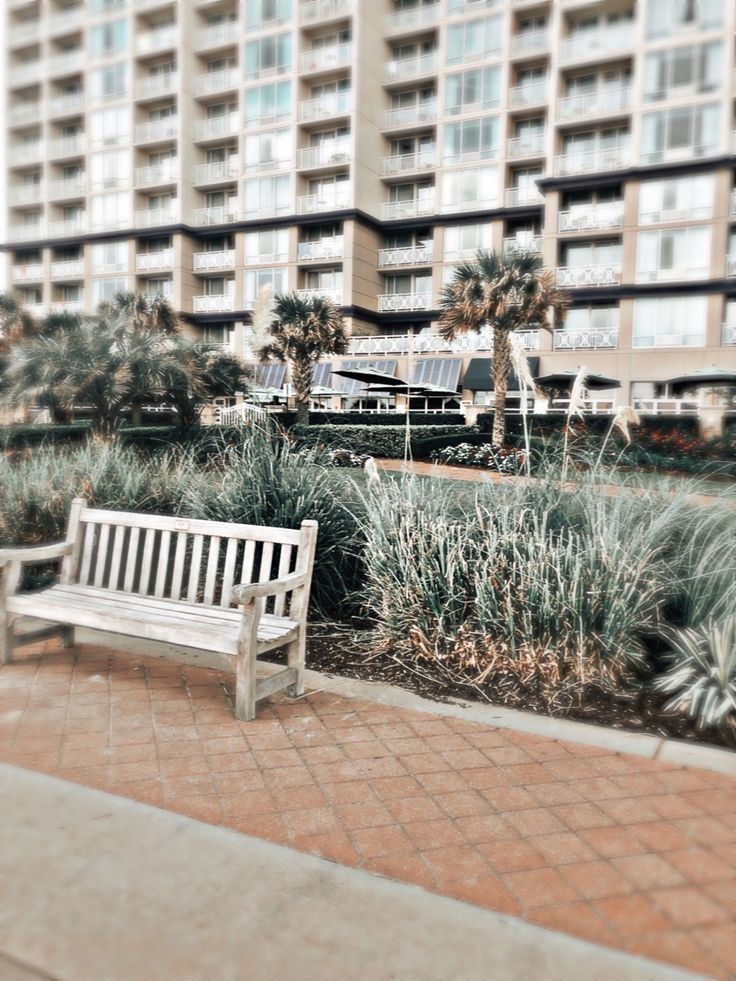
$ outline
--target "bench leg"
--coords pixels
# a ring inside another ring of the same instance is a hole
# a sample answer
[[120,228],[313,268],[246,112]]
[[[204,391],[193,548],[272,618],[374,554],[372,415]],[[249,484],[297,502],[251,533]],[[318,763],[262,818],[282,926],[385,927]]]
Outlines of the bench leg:
[[241,721],[253,721],[256,716],[256,647],[241,639],[236,665],[235,702],[235,718]]
[[14,640],[12,626],[6,619],[0,622],[0,663],[7,664],[11,663],[14,644]]
[[304,694],[304,677],[305,661],[306,639],[306,631],[304,626],[302,626],[296,639],[287,646],[287,661],[288,667],[294,669],[296,673],[295,681],[287,687],[287,693],[292,697],[297,697]]
[[62,648],[69,648],[74,646],[75,642],[75,631],[73,627],[62,627],[60,634],[60,641]]

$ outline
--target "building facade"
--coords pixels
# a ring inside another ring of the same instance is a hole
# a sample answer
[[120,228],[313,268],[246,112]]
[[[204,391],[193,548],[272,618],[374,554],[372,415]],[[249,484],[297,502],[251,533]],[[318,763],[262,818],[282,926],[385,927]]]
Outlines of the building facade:
[[[491,397],[472,359],[491,356],[489,337],[480,335],[449,346],[436,333],[439,293],[454,264],[481,248],[534,250],[573,299],[564,325],[523,335],[541,373],[585,366],[621,381],[615,400],[640,404],[665,393],[661,381],[687,370],[715,365],[736,369],[736,3],[726,0],[191,0],[7,0],[7,281],[39,316],[51,309],[90,311],[121,288],[167,296],[196,332],[247,356],[250,312],[262,286],[328,295],[342,306],[353,336],[347,360],[451,391],[479,404]],[[325,367],[319,381],[336,385]]]

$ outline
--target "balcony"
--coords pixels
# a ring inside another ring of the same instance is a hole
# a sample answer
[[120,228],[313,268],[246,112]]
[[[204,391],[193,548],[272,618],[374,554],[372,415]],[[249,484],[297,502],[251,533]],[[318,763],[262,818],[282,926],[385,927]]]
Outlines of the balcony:
[[300,123],[317,122],[334,117],[347,115],[351,112],[352,104],[352,91],[340,92],[300,101],[298,115]]
[[513,86],[508,89],[508,106],[512,109],[524,109],[542,106],[546,106],[548,98],[548,79],[541,79],[537,81]]
[[232,312],[235,308],[235,300],[234,293],[230,293],[218,294],[196,295],[192,297],[192,308],[194,313],[209,313]]
[[50,266],[50,271],[51,279],[56,280],[73,280],[84,279],[84,268],[85,264],[83,259],[76,259],[72,260],[68,260],[52,262]]
[[[352,336],[349,341],[348,354],[353,355],[366,355],[371,356],[412,353],[417,354],[464,354],[482,351],[492,351],[493,347],[492,333],[488,331],[476,332],[467,332],[451,342],[444,339],[439,334],[430,334],[371,336]],[[538,350],[538,331],[515,331],[515,335],[520,339],[525,350],[530,351]]]
[[562,40],[560,47],[560,63],[566,63],[581,61],[591,61],[621,52],[630,52],[635,45],[635,37],[633,24],[622,23],[618,25],[609,26],[605,30],[585,31],[568,37]]
[[52,15],[46,20],[46,30],[49,37],[55,37],[80,30],[84,25],[84,8],[81,4],[77,6],[70,8],[65,12]]
[[46,314],[46,309],[43,304],[33,303],[24,303],[24,307],[27,313],[35,320],[41,320]]
[[165,185],[177,182],[179,167],[179,163],[178,158],[173,158],[162,162],[144,167],[136,168],[135,173],[135,183],[136,187],[149,187]]
[[237,68],[231,67],[217,71],[213,71],[198,75],[195,80],[194,92],[196,96],[207,96],[231,91],[239,87],[239,73]]
[[563,288],[575,288],[598,287],[616,285],[620,283],[621,275],[621,269],[620,264],[607,264],[603,265],[563,267],[558,267],[556,271],[556,278],[557,286]]
[[11,49],[23,47],[34,43],[39,40],[39,31],[40,23],[38,19],[32,19],[27,21],[11,22],[8,23],[8,44]]
[[167,280],[160,284],[148,284],[144,290],[143,296],[150,300],[162,298],[170,302],[173,300],[173,284],[171,280]]
[[196,165],[194,169],[194,184],[198,186],[219,183],[228,183],[236,180],[241,175],[237,156],[233,155],[229,159],[222,161],[217,161],[205,164]]
[[139,33],[136,40],[136,52],[141,56],[176,48],[178,41],[178,25],[172,24],[159,27],[146,32]]
[[508,139],[506,146],[506,154],[508,159],[518,159],[543,156],[545,155],[545,144],[546,136],[544,132],[536,132]]
[[11,281],[15,284],[41,282],[43,279],[43,263],[24,263],[12,266],[11,273]]
[[41,61],[37,59],[31,61],[21,62],[8,65],[7,76],[8,84],[10,88],[19,88],[36,83],[43,77],[41,70]]
[[425,265],[431,264],[433,260],[433,242],[427,242],[415,246],[386,248],[378,250],[378,269]]
[[145,228],[165,226],[179,221],[179,213],[178,204],[171,204],[163,207],[140,210],[135,213],[135,226],[139,228]]
[[85,303],[81,298],[74,300],[69,300],[53,301],[50,305],[49,309],[51,313],[69,313],[67,314],[82,313],[85,311]]
[[200,51],[237,45],[239,32],[237,21],[221,23],[197,30],[194,40],[194,50]]
[[433,75],[437,72],[438,60],[436,51],[430,51],[416,57],[400,59],[388,62],[386,76],[387,84],[405,81],[429,75]]
[[526,253],[541,254],[542,248],[542,238],[538,235],[529,234],[523,236],[519,235],[510,237],[503,238],[503,251],[508,254],[521,254]]
[[558,212],[558,229],[560,233],[615,229],[623,227],[623,201],[596,204],[580,205],[569,210]]
[[352,186],[346,183],[341,185],[333,192],[321,191],[315,194],[299,195],[296,199],[297,214],[302,215],[339,211],[351,207],[353,193]]
[[487,188],[489,194],[494,195],[491,197],[480,196],[468,197],[461,197],[460,200],[446,202],[442,204],[441,211],[442,214],[457,214],[472,211],[478,211],[491,210],[497,208],[499,203],[495,188],[491,186]]
[[17,185],[8,187],[9,203],[11,207],[41,203],[43,196],[43,188],[40,182],[31,184]]
[[316,298],[323,298],[340,307],[343,302],[343,290],[340,286],[339,288],[302,289],[296,291],[299,298],[305,300],[310,300]]
[[410,33],[435,26],[439,21],[440,3],[424,4],[388,15],[385,22],[385,33],[391,35]]
[[[61,77],[69,75],[80,75],[84,72],[86,64],[86,51],[80,47],[72,52],[50,57],[47,62],[48,66],[48,73],[49,77]],[[40,76],[37,74],[33,80],[37,80]]]
[[197,120],[195,124],[195,135],[194,137],[196,141],[204,141],[232,136],[237,132],[238,126],[238,118],[237,113],[228,113],[228,114]]
[[169,271],[173,268],[173,249],[169,248],[160,251],[136,254],[136,272],[142,274]]
[[299,22],[303,25],[310,25],[346,17],[352,14],[354,6],[353,0],[308,0],[299,4]]
[[516,207],[527,207],[531,206],[540,207],[544,204],[544,197],[537,187],[522,186],[516,187],[506,188],[504,192],[504,205],[509,208]]
[[588,327],[575,330],[569,329],[562,329],[554,331],[554,351],[616,349],[618,345],[618,325],[605,328],[598,328]]
[[631,103],[631,85],[613,87],[603,86],[594,92],[577,94],[559,99],[557,103],[557,114],[560,121],[567,122],[594,117],[619,114],[630,109]]
[[382,203],[380,212],[382,220],[392,220],[407,219],[434,215],[436,210],[436,203],[434,195],[429,197],[415,198],[408,200],[396,200]]
[[44,153],[43,144],[40,140],[38,141],[13,145],[10,149],[8,156],[8,166],[17,166],[41,162]]
[[736,321],[732,322],[723,322],[722,328],[721,343],[725,346],[732,346],[736,345]]
[[351,159],[350,142],[346,140],[329,140],[316,145],[302,148],[297,151],[297,170],[313,170],[328,167],[347,165]]
[[392,109],[384,112],[383,121],[383,130],[403,129],[430,124],[436,121],[437,107],[436,100],[431,100],[420,104]]
[[306,74],[329,71],[351,65],[353,48],[350,42],[316,48],[303,52],[300,56],[299,62],[300,72]]
[[87,215],[83,213],[77,216],[49,223],[49,234],[50,238],[76,236],[86,233],[87,229]]
[[388,156],[381,159],[381,176],[386,178],[393,177],[399,177],[434,170],[436,163],[435,145],[431,145],[410,154]]
[[522,57],[528,55],[536,55],[548,50],[550,37],[549,32],[545,29],[537,29],[539,30],[525,31],[512,36],[511,41],[511,51],[512,57]]
[[8,121],[11,126],[18,125],[20,126],[31,123],[36,123],[40,118],[40,103],[37,101],[24,101],[11,106],[8,110]]
[[736,188],[730,192],[730,207],[729,212],[731,217],[736,217]]
[[44,238],[46,229],[42,222],[33,222],[19,225],[10,226],[8,230],[8,237],[10,242],[22,242],[38,240]]
[[82,155],[85,151],[85,136],[81,134],[77,136],[70,136],[48,141],[48,158],[54,160],[74,157]]
[[140,145],[161,142],[166,142],[176,139],[178,132],[178,116],[174,115],[141,123],[135,125],[135,142]]
[[299,262],[317,262],[343,258],[344,238],[341,236],[326,237],[319,240],[298,243],[297,257]]
[[628,147],[618,146],[613,147],[562,155],[555,158],[555,176],[562,177],[624,169],[631,163]]
[[194,224],[199,227],[213,225],[225,224],[237,221],[239,218],[239,206],[237,200],[233,200],[223,205],[198,209],[194,211]]
[[83,112],[85,107],[85,101],[83,93],[79,92],[55,97],[50,100],[49,105],[49,115],[53,117],[60,117],[77,115]]
[[137,99],[142,100],[153,99],[173,94],[176,90],[178,85],[178,73],[173,71],[169,71],[151,75],[138,79],[135,84],[135,94]]
[[736,277],[736,254],[729,254],[726,258],[726,276],[730,278],[731,277]]
[[194,253],[192,257],[193,261],[193,271],[196,273],[205,272],[228,271],[234,269],[235,263],[235,249],[228,250],[209,251]]
[[430,311],[433,307],[432,292],[411,292],[409,293],[378,294],[378,312],[423,311]]

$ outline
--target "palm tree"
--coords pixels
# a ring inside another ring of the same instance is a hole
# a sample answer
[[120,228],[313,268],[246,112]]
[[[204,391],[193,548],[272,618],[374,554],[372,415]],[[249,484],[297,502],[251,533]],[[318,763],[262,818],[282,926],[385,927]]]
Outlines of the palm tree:
[[130,329],[136,332],[153,332],[171,335],[178,332],[179,326],[177,315],[167,300],[161,295],[150,296],[130,291],[119,291],[112,300],[99,305],[98,309],[102,314],[119,316],[126,322]]
[[270,359],[291,363],[291,380],[294,387],[298,424],[308,424],[309,402],[312,384],[314,366],[323,356],[344,354],[347,350],[348,341],[343,318],[337,306],[325,297],[316,295],[306,299],[300,298],[296,292],[277,296],[274,300],[268,341],[259,351],[262,362]]
[[16,295],[10,292],[0,292],[0,354],[6,355],[13,344],[32,336],[38,332],[39,328],[38,324],[25,309]]
[[499,445],[504,442],[506,433],[506,398],[511,362],[510,334],[515,331],[539,326],[548,328],[549,311],[553,312],[557,318],[563,314],[569,303],[568,295],[557,289],[551,272],[540,269],[537,257],[530,253],[508,254],[479,250],[475,260],[457,265],[450,281],[442,290],[441,303],[440,332],[445,339],[454,340],[459,334],[471,331],[480,332],[487,324],[493,330],[493,361],[494,405],[493,442]]
[[242,362],[234,356],[211,344],[195,343],[183,338],[179,338],[173,352],[175,361],[170,370],[166,382],[166,390],[163,401],[174,408],[177,423],[183,428],[190,428],[198,423],[204,405],[217,397],[232,396],[246,387],[246,369]]

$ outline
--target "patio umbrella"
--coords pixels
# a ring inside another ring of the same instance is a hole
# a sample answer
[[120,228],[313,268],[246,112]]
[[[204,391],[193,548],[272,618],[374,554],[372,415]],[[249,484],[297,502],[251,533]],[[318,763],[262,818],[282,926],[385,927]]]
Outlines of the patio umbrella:
[[674,390],[720,385],[736,386],[736,372],[713,367],[700,369],[668,380],[664,382]]
[[344,396],[345,393],[338,390],[323,386],[317,385],[312,388],[309,395],[313,398],[340,396]]
[[374,383],[380,383],[389,386],[404,386],[406,383],[392,375],[373,368],[346,368],[342,369],[333,369],[331,374],[359,381],[367,385]]
[[[538,377],[535,381],[539,387],[559,391],[567,391],[571,389],[579,371],[571,369],[556,372]],[[590,372],[586,377],[585,388],[589,390],[601,390],[621,387],[621,381]]]

